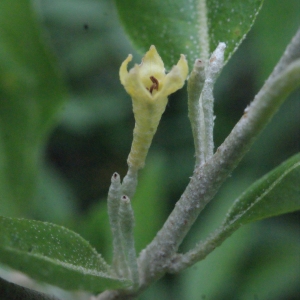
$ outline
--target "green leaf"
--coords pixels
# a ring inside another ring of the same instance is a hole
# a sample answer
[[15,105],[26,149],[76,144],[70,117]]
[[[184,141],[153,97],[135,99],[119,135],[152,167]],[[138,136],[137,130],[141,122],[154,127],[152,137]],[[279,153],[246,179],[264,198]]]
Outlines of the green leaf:
[[[55,65],[55,60],[42,42],[42,36],[33,10],[31,6],[32,1],[26,0],[20,0],[12,2],[8,0],[1,0],[0,5],[0,158],[0,192],[2,196],[1,202],[2,215],[7,214],[11,215],[21,213],[15,208],[26,200],[29,205],[22,205],[22,213],[26,213],[26,209],[30,209],[30,201],[34,192],[37,173],[37,160],[40,148],[49,130],[54,122],[54,115],[63,102],[66,94],[62,78]],[[16,206],[12,207],[15,201],[19,201]],[[9,207],[6,212],[2,207]]]
[[99,292],[105,289],[127,287],[131,282],[116,277],[110,267],[89,243],[77,234],[63,227],[53,224],[30,220],[0,217],[0,261],[5,264],[13,268],[23,272],[35,279],[70,290],[86,290],[94,292]]
[[223,225],[225,227],[234,227],[266,218],[282,214],[295,211],[300,209],[300,153],[299,153],[289,159],[257,181],[249,188],[237,199],[228,213]]
[[225,60],[227,61],[250,29],[262,4],[263,0],[233,0],[229,1],[215,0],[184,0],[168,1],[154,0],[150,1],[140,0],[116,0],[118,10],[120,18],[129,36],[138,50],[144,53],[148,50],[152,43],[156,46],[166,65],[169,68],[177,62],[181,53],[187,55],[190,69],[196,58],[203,58],[207,59],[210,52],[214,51],[219,42],[224,42],[228,45],[225,55]]

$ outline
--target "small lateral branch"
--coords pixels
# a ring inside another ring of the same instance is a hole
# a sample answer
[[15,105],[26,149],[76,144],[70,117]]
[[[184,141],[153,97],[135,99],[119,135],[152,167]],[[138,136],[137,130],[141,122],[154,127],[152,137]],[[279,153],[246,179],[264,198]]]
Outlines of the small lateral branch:
[[108,203],[107,201],[109,219],[113,240],[113,267],[117,274],[121,277],[128,277],[128,269],[125,260],[125,256],[123,247],[122,242],[122,235],[119,222],[119,215],[121,192],[121,184],[120,177],[118,173],[114,173],[111,179],[111,183],[108,194]]
[[202,106],[202,102],[200,98],[202,90],[204,85],[205,79],[205,64],[203,60],[197,59],[194,64],[194,67],[192,71],[188,80],[188,84],[187,88],[188,94],[188,114],[191,124],[195,148],[196,166],[200,165],[204,160],[204,154],[202,149],[203,133],[204,122]]
[[139,284],[139,275],[136,255],[134,239],[134,223],[135,223],[133,210],[131,204],[130,199],[125,195],[121,196],[119,214],[120,221],[120,225],[122,236],[122,242],[131,279],[133,282],[133,289],[138,288]]

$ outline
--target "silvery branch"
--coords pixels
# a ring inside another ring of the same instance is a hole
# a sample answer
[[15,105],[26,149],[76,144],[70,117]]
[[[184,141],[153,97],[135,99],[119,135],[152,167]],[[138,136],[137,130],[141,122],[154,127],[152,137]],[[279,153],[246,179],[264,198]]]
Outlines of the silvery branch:
[[[165,108],[167,96],[182,87],[187,75],[187,64],[183,55],[177,64],[166,76],[163,64],[153,45],[147,53],[140,66],[136,66],[128,73],[122,64],[121,75],[121,81],[127,91],[133,98],[133,107],[136,120],[136,125],[132,150],[128,160],[129,170],[122,184],[117,173],[113,175],[108,198],[110,223],[113,236],[114,252],[114,264],[117,275],[132,279],[132,288],[125,290],[107,291],[99,295],[96,299],[132,299],[153,282],[157,280],[167,273],[176,273],[194,264],[205,257],[225,240],[236,228],[229,230],[223,228],[219,229],[204,241],[199,242],[195,247],[186,253],[178,253],[178,248],[202,210],[212,199],[222,184],[234,169],[253,143],[255,139],[273,116],[291,91],[300,86],[300,31],[299,29],[272,73],[252,102],[245,110],[242,116],[229,135],[218,149],[214,153],[213,134],[214,117],[213,112],[213,86],[223,66],[225,47],[225,43],[220,43],[208,61],[197,59],[188,80],[188,103],[189,115],[194,139],[196,163],[190,182],[162,227],[150,244],[136,257],[134,247],[133,233],[134,217],[129,198],[134,195],[137,182],[138,170],[144,165],[147,153],[161,116]],[[154,69],[146,69],[150,65],[155,65]],[[124,62],[126,66],[131,56]],[[142,75],[148,77],[143,79]]]

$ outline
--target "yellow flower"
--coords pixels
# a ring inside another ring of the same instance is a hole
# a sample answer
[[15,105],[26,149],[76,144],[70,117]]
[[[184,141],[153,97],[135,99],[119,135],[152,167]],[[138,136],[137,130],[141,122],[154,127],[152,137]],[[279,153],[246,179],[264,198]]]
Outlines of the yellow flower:
[[120,78],[121,82],[132,99],[135,122],[134,135],[131,150],[128,159],[128,165],[137,170],[143,167],[146,156],[154,135],[157,129],[160,120],[168,101],[167,97],[179,89],[183,87],[186,78],[188,74],[188,66],[184,55],[181,56],[176,66],[167,74],[165,73],[164,64],[161,58],[157,52],[155,46],[152,45],[149,50],[144,56],[140,65],[135,65],[128,73],[127,68],[128,63],[133,59],[130,54],[120,67]]

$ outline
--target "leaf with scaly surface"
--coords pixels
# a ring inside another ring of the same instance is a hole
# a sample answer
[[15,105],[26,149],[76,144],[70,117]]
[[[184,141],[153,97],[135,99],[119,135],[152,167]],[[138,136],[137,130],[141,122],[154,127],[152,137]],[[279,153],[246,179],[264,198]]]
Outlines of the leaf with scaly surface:
[[165,0],[167,1],[155,0],[148,1],[142,0],[116,0],[119,15],[127,33],[138,50],[144,53],[148,50],[150,45],[154,44],[157,48],[165,63],[167,68],[171,68],[178,60],[180,54],[186,54],[189,62],[190,70],[196,58],[203,58],[207,59],[210,53],[215,50],[219,42],[225,42],[227,46],[225,57],[225,61],[228,60],[250,29],[261,7],[263,0],[233,0],[229,1],[215,0]]
[[238,226],[266,218],[286,213],[295,211],[300,209],[300,153],[292,157],[257,181],[244,192],[235,202],[229,211],[225,220],[223,226],[228,228]]
[[85,290],[97,293],[107,289],[123,288],[129,286],[131,282],[124,279],[117,278],[110,267],[89,243],[77,234],[63,227],[53,224],[30,220],[0,217],[0,261],[5,264],[13,268],[23,272],[35,279],[70,290]]

